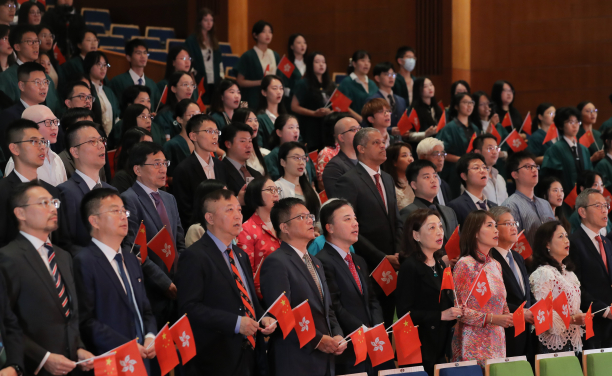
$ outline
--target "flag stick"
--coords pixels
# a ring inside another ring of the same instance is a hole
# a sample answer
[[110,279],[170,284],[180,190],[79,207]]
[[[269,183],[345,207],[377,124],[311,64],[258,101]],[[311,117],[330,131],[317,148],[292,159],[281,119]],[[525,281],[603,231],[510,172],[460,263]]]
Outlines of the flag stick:
[[[158,335],[155,336],[153,340],[146,348],[146,350],[148,350],[154,345],[155,341],[155,340],[159,334],[158,332]],[[169,323],[167,323],[164,327],[168,326]],[[163,328],[162,329],[163,331]]]
[[91,358],[86,359],[76,362],[75,361],[75,365],[81,364],[86,362],[93,361],[93,360],[105,357],[109,355],[116,354],[116,352],[111,352],[113,353],[107,353],[97,356],[95,356]]
[[[469,296],[470,297],[477,283],[478,279],[479,278],[481,274],[484,269],[484,266],[483,266],[477,276],[472,287],[472,288],[465,301],[465,303],[466,305],[469,300]],[[486,264],[485,265],[486,267]]]
[[257,276],[259,272],[265,258],[263,256],[258,266],[254,275],[255,276]]
[[530,111],[528,111],[528,113],[523,122],[521,126],[521,127],[518,132],[520,133],[523,129],[524,126],[527,119],[530,115]]
[[351,333],[342,339],[338,344],[339,345],[340,345],[344,342],[346,342],[347,343],[351,341],[351,339],[350,337],[356,332],[361,329],[363,329],[364,328],[360,326],[360,327],[355,330]]
[[498,146],[499,147],[501,147],[507,140],[515,130],[513,130]]
[[[598,311],[592,313],[592,315],[594,315],[598,313],[602,312],[611,307],[609,306],[607,307],[606,307]],[[612,307],[612,304],[611,305]]]
[[260,323],[264,316],[269,312],[270,308],[274,306],[281,298],[285,293],[285,291],[283,291],[275,301],[270,306],[264,313],[258,321],[258,323]]
[[[133,249],[135,244],[135,240],[130,250],[130,253],[133,253]],[[136,234],[136,236],[134,240],[136,239],[137,236],[138,238],[138,234]],[[143,220],[141,220],[141,225],[143,222]],[[139,254],[137,256],[141,255],[140,254],[140,251]]]
[[407,316],[410,315],[410,311],[407,313],[397,320],[397,321],[387,328],[387,330],[391,329],[398,323]]
[[336,88],[332,93],[326,102],[324,106],[324,108],[327,108],[329,103],[331,102],[331,99],[335,93],[338,89]]
[[[161,103],[161,97],[160,99],[156,108],[155,114],[156,112],[156,115],[159,109],[159,107]],[[165,91],[166,93],[168,88],[166,84],[164,91],[163,93],[162,91],[162,98]]]

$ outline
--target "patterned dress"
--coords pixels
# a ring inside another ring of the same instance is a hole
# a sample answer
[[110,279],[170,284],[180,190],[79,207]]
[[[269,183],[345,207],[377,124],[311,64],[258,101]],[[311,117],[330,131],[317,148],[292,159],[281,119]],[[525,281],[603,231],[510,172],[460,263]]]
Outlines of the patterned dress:
[[328,162],[339,153],[340,149],[340,144],[336,143],[334,148],[328,147],[323,148],[319,153],[316,163],[316,169],[317,181],[322,182],[322,175],[325,168]]
[[[457,263],[453,271],[454,280],[459,303],[463,305],[463,315],[458,321],[452,341],[452,351],[453,355],[452,362],[477,360],[480,366],[484,368],[484,363],[486,359],[502,358],[506,356],[504,327],[485,323],[486,314],[499,315],[509,313],[506,298],[506,292],[503,280],[501,265],[495,260],[488,256],[481,255],[485,260],[484,264],[479,263],[471,256],[462,257]],[[472,292],[466,304],[465,302],[479,273],[483,267],[487,277],[491,293],[491,297],[484,307],[480,307]]]

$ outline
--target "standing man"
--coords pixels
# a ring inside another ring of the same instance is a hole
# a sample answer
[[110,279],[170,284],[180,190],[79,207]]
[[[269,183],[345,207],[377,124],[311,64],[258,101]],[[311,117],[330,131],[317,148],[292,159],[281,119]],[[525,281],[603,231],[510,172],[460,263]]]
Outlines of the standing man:
[[355,119],[347,116],[339,120],[334,127],[334,136],[340,147],[339,153],[328,162],[324,169],[322,177],[325,191],[328,197],[335,197],[335,186],[339,178],[357,165],[358,161],[353,145],[353,141],[355,134],[362,128]]
[[476,137],[473,142],[474,152],[483,155],[486,164],[489,169],[489,177],[483,193],[486,197],[494,202],[499,203],[504,202],[508,197],[506,182],[502,175],[500,175],[498,170],[494,167],[498,160],[500,155],[501,149],[498,145],[496,137],[491,134],[483,134]]
[[407,46],[401,46],[396,53],[396,61],[399,67],[399,69],[393,88],[394,93],[404,99],[408,107],[412,104],[413,86],[413,78],[411,74],[415,67],[416,63],[416,54],[414,48]]
[[397,124],[406,110],[406,100],[392,91],[396,81],[396,74],[391,63],[387,62],[376,64],[373,71],[374,79],[378,86],[379,90],[368,98],[367,102],[375,98],[381,98],[386,100],[391,110],[391,125],[388,129],[389,135],[399,135],[399,131],[397,129]]

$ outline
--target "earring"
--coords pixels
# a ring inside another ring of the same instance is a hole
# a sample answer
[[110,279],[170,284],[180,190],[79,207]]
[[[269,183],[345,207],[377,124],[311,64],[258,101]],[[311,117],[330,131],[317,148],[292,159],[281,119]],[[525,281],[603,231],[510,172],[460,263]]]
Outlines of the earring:
[[548,253],[550,253],[550,249],[548,247],[547,249]]

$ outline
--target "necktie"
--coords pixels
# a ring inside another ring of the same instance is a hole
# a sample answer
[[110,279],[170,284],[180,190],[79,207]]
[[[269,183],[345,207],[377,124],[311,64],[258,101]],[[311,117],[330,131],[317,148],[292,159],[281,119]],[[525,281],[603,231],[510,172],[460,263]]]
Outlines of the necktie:
[[507,255],[506,256],[509,265],[524,295],[525,292],[524,289],[524,285],[522,282],[515,264],[511,251],[508,251]]
[[64,314],[67,322],[69,320],[71,312],[70,309],[70,302],[69,295],[65,288],[63,280],[57,266],[55,259],[55,253],[51,244],[47,243],[44,245],[47,250],[48,254],[48,261],[51,272],[55,282],[55,285],[62,308]]
[[387,205],[386,204],[384,195],[381,184],[380,183],[380,174],[375,174],[374,176],[376,184],[376,186],[378,190],[382,200],[385,207],[385,209]]
[[243,174],[245,179],[252,176],[248,170],[245,165],[242,165],[240,169],[240,170]]
[[142,78],[139,78],[138,81],[138,85],[143,85],[144,82]]
[[395,109],[395,100],[392,94],[389,94],[387,97],[388,100],[392,111],[396,110]]
[[[230,267],[232,275],[236,282],[245,310],[247,316],[252,319],[256,320],[254,309],[248,294],[245,286],[241,278],[235,262],[233,251],[228,247],[226,251],[229,257]],[[255,349],[255,341],[253,336],[246,337],[251,347]]]
[[579,156],[577,146],[571,146],[572,153],[574,157],[575,161],[576,169],[579,174],[583,169],[582,163]]
[[138,310],[127,275],[124,267],[122,254],[117,253],[114,258],[117,262],[120,276],[123,283],[133,316],[134,324],[136,328],[136,334],[138,338],[138,342],[143,345],[144,341],[143,330],[141,325],[137,311]]
[[475,204],[479,207],[479,209],[486,211],[487,209],[486,203],[484,201],[480,201]]
[[609,272],[608,268],[607,259],[607,258],[601,237],[598,235],[594,238],[598,241],[600,254],[602,258],[602,260],[607,271]]
[[321,301],[323,301],[323,298],[322,289],[316,274],[313,264],[307,252],[303,257],[303,261],[305,262],[308,269],[319,291]]
[[157,192],[153,192],[150,194],[153,199],[155,203],[156,209],[158,213],[163,225],[167,227],[166,228],[170,234],[172,236],[171,226],[169,218],[164,204],[159,193]]
[[95,184],[92,190],[95,189],[102,188],[102,184],[100,183],[96,183],[98,184]]
[[348,253],[345,258],[345,260],[348,264],[349,269],[356,283],[359,288],[359,290],[363,295],[363,292],[359,277],[356,270],[355,265],[352,259],[352,256]]

